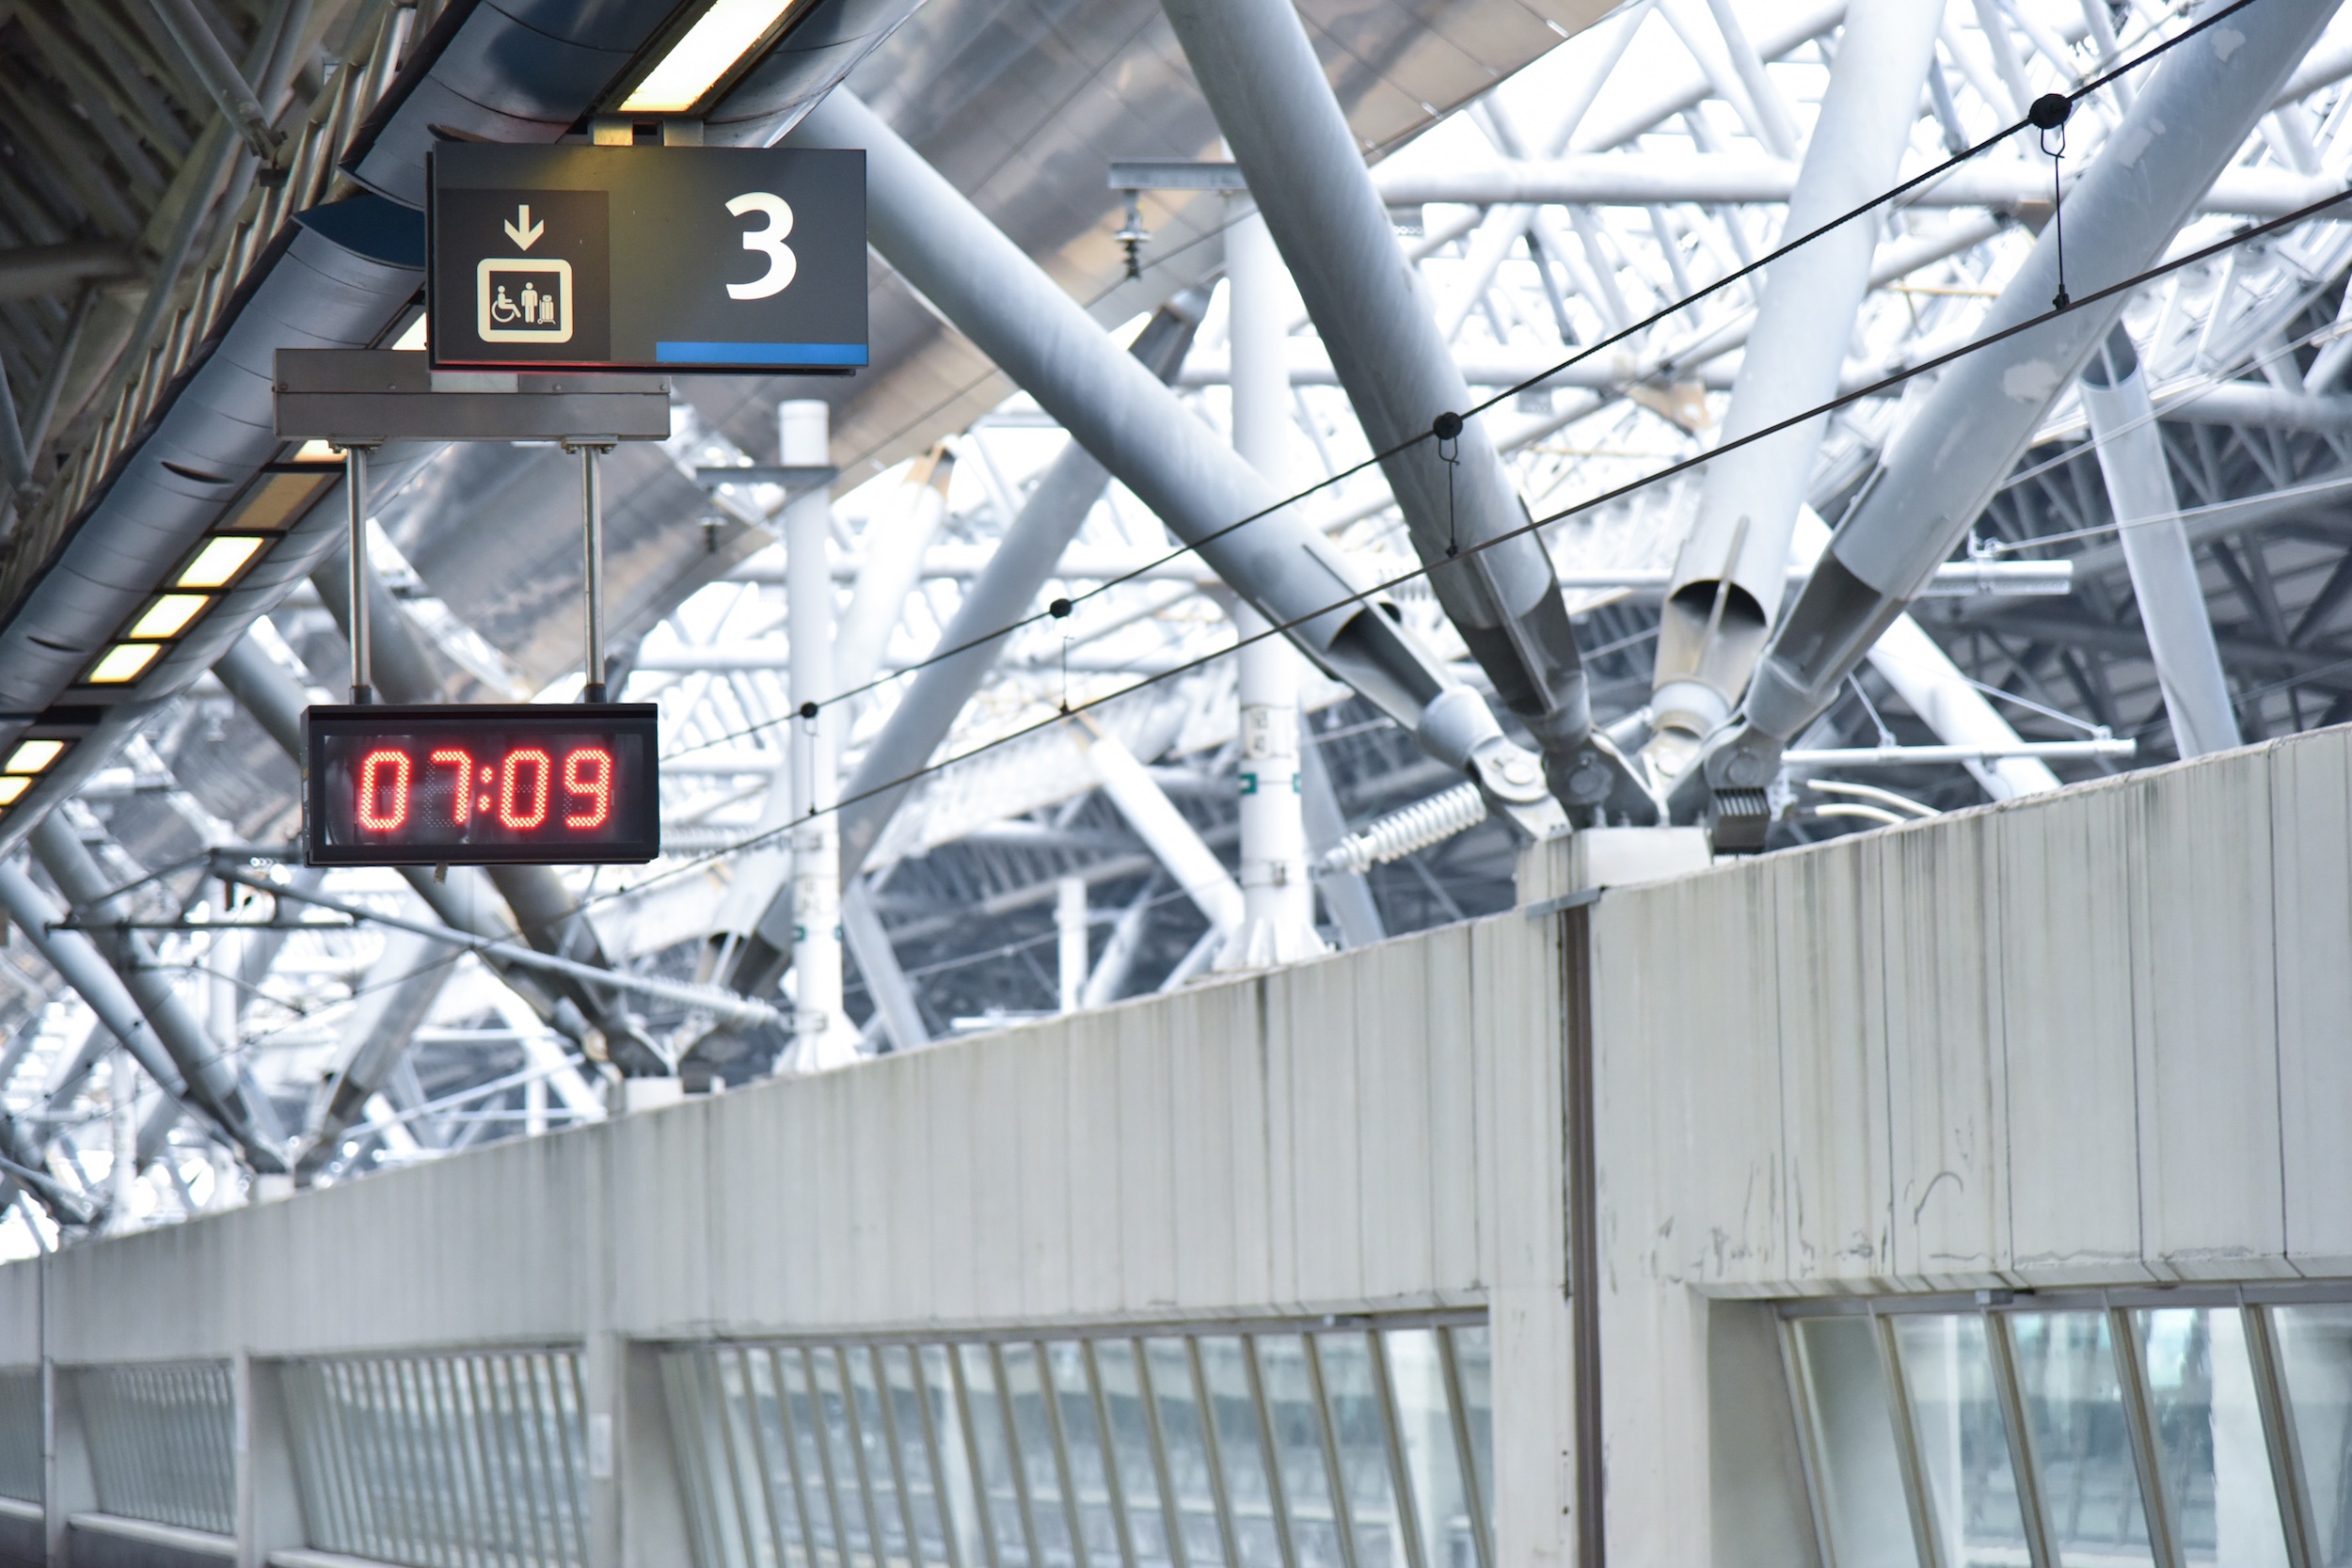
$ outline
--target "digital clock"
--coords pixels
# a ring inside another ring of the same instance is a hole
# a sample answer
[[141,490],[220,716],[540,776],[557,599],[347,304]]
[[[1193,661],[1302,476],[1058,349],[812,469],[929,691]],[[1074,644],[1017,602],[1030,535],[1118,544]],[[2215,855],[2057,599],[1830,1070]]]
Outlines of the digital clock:
[[660,851],[658,709],[651,704],[312,706],[305,711],[305,863],[315,866],[489,863],[619,863],[650,862]]

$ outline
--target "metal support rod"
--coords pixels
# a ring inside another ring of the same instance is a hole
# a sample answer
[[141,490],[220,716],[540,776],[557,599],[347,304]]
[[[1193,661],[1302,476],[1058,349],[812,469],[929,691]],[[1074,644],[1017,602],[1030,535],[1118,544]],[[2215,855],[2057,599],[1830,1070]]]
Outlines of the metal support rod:
[[1401,509],[1431,587],[1496,690],[1541,747],[1549,789],[1564,805],[1654,819],[1655,808],[1614,749],[1593,734],[1586,675],[1549,556],[1534,535],[1518,532],[1528,514],[1484,420],[1462,419],[1472,399],[1408,268],[1397,265],[1391,217],[1298,16],[1291,8],[1239,0],[1167,0],[1163,7],[1338,372]]
[[[1882,477],[1841,522],[1816,572],[1779,624],[1751,683],[1743,718],[1708,743],[1706,772],[1709,789],[1753,822],[1744,800],[1724,792],[1757,789],[1776,769],[1776,754],[1836,698],[1846,677],[1975,522],[2056,400],[2105,338],[2125,303],[2119,297],[2066,313],[1962,361],[1942,377],[1883,454]],[[2068,197],[2075,237],[2066,262],[2084,296],[2156,261],[2329,21],[2335,6],[2249,8],[2224,26],[2192,37],[2163,57],[2136,103]],[[2045,232],[1979,325],[1983,335],[2001,331],[2048,311],[2058,264],[2055,228]],[[1717,847],[1751,847],[1746,828]]]
[[[1082,444],[1073,440],[1045,471],[969,586],[940,640],[935,658],[904,686],[899,702],[866,751],[844,793],[851,802],[841,811],[842,875],[855,877],[893,814],[915,785],[891,784],[929,763],[1012,638],[997,633],[1027,613],[1109,482],[1109,473]],[[1173,375],[1184,360],[1208,300],[1200,292],[1187,289],[1162,306],[1130,347],[1130,353],[1163,381]]]
[[217,108],[257,158],[270,159],[280,137],[270,126],[270,118],[246,76],[191,0],[149,0],[153,10],[179,47]]
[[1321,667],[1352,686],[1413,734],[1424,751],[1476,776],[1503,812],[1532,836],[1544,836],[1562,822],[1533,759],[1506,738],[1482,697],[1459,681],[1367,591],[1358,566],[1232,452],[1152,373],[1116,347],[1082,308],[884,121],[847,89],[834,89],[785,139],[789,146],[864,149],[866,161],[872,245],[1217,572]]
[[[856,1037],[844,1013],[840,860],[834,805],[838,798],[838,739],[844,726],[835,696],[834,595],[829,563],[832,515],[829,490],[818,486],[793,498],[784,512],[782,533],[787,554],[787,621],[790,630],[789,699],[796,712],[789,728],[790,873],[793,1050],[780,1066],[802,1073],[829,1069],[856,1060]],[[778,410],[781,456],[789,465],[823,464],[830,451],[828,406],[810,399],[786,404]]]
[[[1643,753],[1653,774],[1669,784],[1686,770],[1703,740],[1737,705],[1787,590],[1791,537],[1827,420],[1824,417],[1723,455],[1705,468],[1698,508],[1671,576],[1653,677],[1653,736]],[[1906,0],[1854,0],[1814,134],[1788,200],[1788,236],[1806,234],[1873,196],[1892,182],[1934,46],[1938,8]],[[1734,438],[1779,421],[1835,394],[1853,320],[1868,293],[1879,229],[1858,219],[1772,263],[1724,421],[1724,436]],[[1733,39],[1737,23],[1716,0],[1716,18]],[[1749,86],[1764,90],[1759,66]]]
[[[1943,743],[1959,748],[1993,748],[1994,756],[1961,759],[1991,799],[1997,800],[2057,789],[2059,782],[2044,759],[2017,753],[2022,738],[1914,616],[1900,615],[1883,632],[1868,657],[1872,666]],[[1809,505],[1800,509],[1791,541],[1790,561],[1810,567],[1826,546],[1831,531]]]
[[2137,754],[2137,741],[2120,736],[2075,741],[1931,745],[1789,750],[1781,757],[1786,766],[1819,768],[1967,763],[1987,764],[2021,758],[2052,761],[2126,760]]
[[[1299,656],[1280,639],[1251,641],[1266,625],[1254,610],[1237,602],[1230,610],[1237,635],[1245,641],[1238,657],[1240,877],[1245,903],[1243,926],[1222,946],[1214,962],[1219,970],[1251,969],[1298,961],[1327,950],[1313,927],[1313,888],[1308,874],[1300,766]],[[1289,451],[1293,436],[1289,388],[1282,361],[1287,288],[1281,257],[1261,214],[1232,212],[1225,234],[1232,371],[1232,433],[1234,451],[1279,488],[1290,489]]]
[[1191,824],[1171,802],[1125,744],[1101,728],[1090,716],[1080,714],[1072,723],[1072,733],[1096,771],[1104,792],[1220,936],[1231,934],[1242,926],[1246,902],[1240,888]]
[[217,863],[212,874],[264,893],[421,936],[437,942],[527,968],[565,975],[595,987],[656,998],[712,1013],[727,1022],[749,1025],[781,1026],[786,1021],[775,1008],[714,988],[600,968],[536,951],[518,942],[481,939],[443,927],[407,920],[331,896],[272,881],[239,865]]
[[583,442],[574,447],[581,458],[584,532],[584,555],[585,681],[580,701],[593,704],[606,702],[604,548],[604,523],[600,471],[601,455],[612,449],[608,443]]
[[373,702],[372,637],[369,608],[368,563],[365,525],[368,446],[355,444],[343,446],[348,529],[348,585],[351,691],[354,705]]
[[2129,335],[2119,322],[2081,375],[2080,396],[2090,425],[2121,545],[2178,753],[2185,759],[2237,746],[2241,737],[2198,570],[2140,363]]

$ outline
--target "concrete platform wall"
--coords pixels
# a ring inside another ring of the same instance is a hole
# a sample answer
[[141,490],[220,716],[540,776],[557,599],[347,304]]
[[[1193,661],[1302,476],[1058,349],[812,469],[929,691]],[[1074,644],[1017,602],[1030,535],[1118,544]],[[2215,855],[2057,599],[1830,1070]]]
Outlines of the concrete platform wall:
[[[1613,1562],[1769,1562],[1753,1522],[1793,1484],[1725,1434],[1754,1418],[1770,1326],[1742,1297],[2352,1276],[2352,730],[2336,729],[1606,895],[1591,914]],[[1657,1481],[1704,1454],[1716,1468],[1711,1508]]]

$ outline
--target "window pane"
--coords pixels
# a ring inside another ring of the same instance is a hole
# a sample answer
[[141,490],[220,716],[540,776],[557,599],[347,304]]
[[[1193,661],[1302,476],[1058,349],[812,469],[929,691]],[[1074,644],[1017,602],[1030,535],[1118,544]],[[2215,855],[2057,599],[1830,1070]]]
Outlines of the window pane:
[[908,1560],[904,1512],[901,1508],[893,1451],[888,1442],[869,1349],[853,1345],[839,1354],[848,1370],[855,1439],[880,1532],[879,1561],[900,1564]]
[[2314,1562],[2329,1568],[2352,1562],[2352,1306],[2317,1306],[2273,1308],[2284,1383],[2293,1416],[2314,1530]]
[[1363,1333],[1329,1333],[1315,1336],[1332,1425],[1338,1443],[1341,1474],[1348,1518],[1352,1521],[1359,1568],[1406,1568],[1407,1560],[1395,1508],[1386,1441],[1369,1349]]
[[2016,1349],[2019,1375],[2040,1474],[2050,1537],[2063,1565],[2153,1563],[2143,1511],[2106,1314],[2098,1312],[2017,1313],[2009,1318]]
[[930,1564],[945,1564],[948,1559],[936,1483],[925,1437],[925,1398],[914,1347],[882,1347],[877,1350],[898,1442],[898,1474],[914,1518],[920,1559]]
[[984,1490],[988,1522],[1003,1568],[1025,1568],[1030,1561],[1012,1470],[1013,1459],[1007,1447],[1005,1414],[999,1401],[987,1345],[965,1344],[956,1348],[965,1382],[971,1426],[968,1439],[975,1451],[976,1472]]
[[1171,1483],[1183,1530],[1182,1544],[1192,1568],[1211,1568],[1224,1561],[1211,1487],[1208,1450],[1190,1378],[1189,1365],[1182,1339],[1146,1340],[1149,1374],[1160,1418]]
[[949,1357],[953,1353],[950,1347],[924,1346],[917,1352],[945,1485],[943,1505],[949,1519],[955,1544],[952,1560],[967,1568],[984,1568],[990,1560],[979,1510],[979,1484],[955,1390]]
[[1904,1491],[1875,1323],[1862,1316],[1799,1319],[1793,1325],[1811,1412],[1821,1510],[1839,1568],[1916,1568],[1916,1549]]
[[1491,1334],[1484,1323],[1450,1329],[1452,1339],[1483,1516],[1491,1522],[1494,1516],[1494,1470],[1492,1449]]
[[1164,1568],[1171,1562],[1163,1526],[1163,1509],[1152,1439],[1152,1419],[1139,1381],[1136,1359],[1129,1342],[1106,1339],[1094,1343],[1094,1349],[1137,1561],[1144,1568]]
[[1243,1342],[1235,1337],[1208,1337],[1198,1340],[1203,1379],[1208,1390],[1223,1467],[1227,1502],[1232,1513],[1236,1548],[1245,1568],[1280,1568],[1281,1557],[1274,1519],[1274,1511]]
[[790,1470],[791,1450],[782,1414],[782,1394],[777,1386],[773,1360],[765,1350],[754,1348],[739,1353],[743,1379],[751,1396],[748,1426],[754,1444],[744,1463],[753,1468],[759,1492],[765,1497],[777,1538],[776,1556],[785,1568],[804,1568],[808,1561],[799,1503]]
[[1067,1515],[1063,1508],[1051,1417],[1045,1406],[1045,1389],[1033,1345],[1009,1343],[1000,1353],[1019,1450],[1020,1476],[1026,1488],[1040,1557],[1048,1564],[1072,1561]]
[[1330,1497],[1322,1433],[1301,1338],[1291,1334],[1259,1337],[1257,1346],[1299,1568],[1343,1568]]
[[1983,1319],[1976,1316],[1925,1315],[1894,1319],[1899,1356],[1915,1419],[1922,1468],[1926,1472],[1946,1568],[2012,1568],[2028,1560],[2014,1477],[1992,1376]]
[[1438,1344],[1434,1329],[1393,1330],[1384,1336],[1396,1404],[1398,1433],[1411,1483],[1427,1568],[1475,1568],[1476,1553]]
[[2157,1309],[2137,1314],[2164,1482],[2184,1562],[2239,1568],[2285,1568],[2286,1553],[2241,1314],[2234,1308]]
[[824,1449],[823,1420],[819,1407],[810,1392],[803,1352],[797,1348],[781,1348],[771,1352],[771,1364],[784,1396],[782,1409],[790,1425],[792,1445],[787,1464],[797,1463],[801,1486],[800,1500],[805,1504],[806,1543],[813,1560],[822,1568],[846,1568],[843,1528],[835,1519],[837,1493],[829,1471],[830,1456]]
[[1045,1347],[1072,1473],[1072,1483],[1084,1532],[1084,1543],[1091,1563],[1119,1563],[1122,1559],[1112,1504],[1112,1476],[1106,1472],[1107,1458],[1101,1442],[1094,1402],[1087,1377],[1083,1345],[1064,1340]]

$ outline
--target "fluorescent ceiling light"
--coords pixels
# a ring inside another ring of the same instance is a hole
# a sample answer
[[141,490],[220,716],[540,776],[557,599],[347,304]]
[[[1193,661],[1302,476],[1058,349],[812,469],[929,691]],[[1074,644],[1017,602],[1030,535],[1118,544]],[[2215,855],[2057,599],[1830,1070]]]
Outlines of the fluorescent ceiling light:
[[24,776],[0,776],[0,805],[11,804],[24,794],[34,782],[31,778]]
[[145,671],[162,650],[161,644],[125,642],[115,645],[100,659],[88,676],[88,683],[95,685],[123,684],[134,680]]
[[622,114],[682,114],[691,109],[760,40],[786,11],[791,0],[716,0],[619,106]]
[[175,593],[163,594],[134,625],[128,634],[132,639],[148,640],[167,639],[177,636],[210,605],[211,595],[200,594]]
[[37,774],[46,769],[66,749],[68,742],[53,739],[35,739],[22,742],[9,756],[6,765],[7,772],[14,774]]
[[321,437],[303,441],[292,459],[296,463],[342,464],[342,456],[330,443]]
[[181,575],[173,586],[183,589],[216,589],[226,586],[268,542],[265,537],[246,535],[220,535],[208,541],[186,569]]
[[428,347],[429,315],[421,313],[391,346],[396,351],[422,351]]

